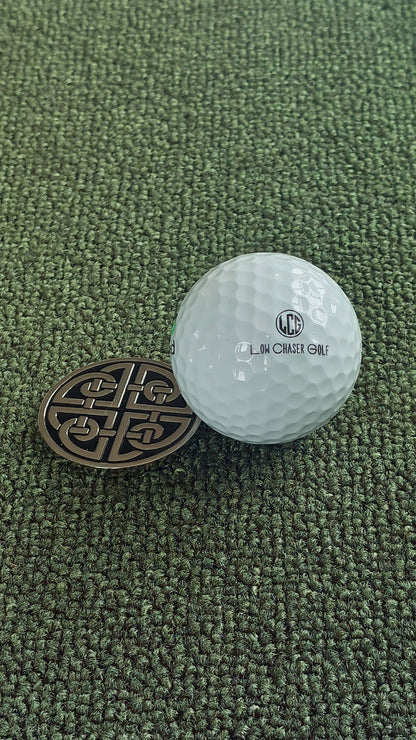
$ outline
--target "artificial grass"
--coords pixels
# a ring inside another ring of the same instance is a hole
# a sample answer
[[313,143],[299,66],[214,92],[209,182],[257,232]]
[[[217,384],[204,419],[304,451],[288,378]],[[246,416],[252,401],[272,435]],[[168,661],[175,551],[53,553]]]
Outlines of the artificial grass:
[[[231,740],[269,738],[273,740],[406,740],[416,737],[415,668],[415,433],[414,429],[415,125],[415,4],[408,2],[341,0],[186,0],[65,0],[3,0],[0,11],[0,120],[1,422],[0,738],[43,740]],[[354,394],[334,421],[306,438],[282,447],[243,445],[203,427],[187,447],[154,465],[118,476],[79,467],[55,457],[38,435],[35,416],[45,391],[59,378],[83,364],[115,356],[147,356],[169,361],[169,334],[181,297],[207,269],[239,253],[281,250],[312,261],[337,280],[355,305],[363,333],[363,365]]]

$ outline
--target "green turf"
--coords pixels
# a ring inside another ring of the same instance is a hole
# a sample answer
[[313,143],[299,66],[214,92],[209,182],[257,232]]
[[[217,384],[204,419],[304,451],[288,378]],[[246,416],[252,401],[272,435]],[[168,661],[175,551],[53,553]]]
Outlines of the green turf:
[[[0,257],[1,361],[0,624],[0,738],[11,740],[410,740],[416,737],[415,421],[416,65],[415,52],[416,4],[403,0],[2,0],[0,11]],[[322,430],[287,446],[249,446],[229,440],[203,426],[189,445],[165,460],[122,476],[74,466],[55,456],[38,435],[35,416],[43,395],[56,380],[80,365],[114,356],[148,356],[168,361],[170,333],[180,299],[206,270],[229,257],[252,251],[284,251],[313,261],[338,281],[356,307],[363,333],[363,364],[356,390],[340,414]]]

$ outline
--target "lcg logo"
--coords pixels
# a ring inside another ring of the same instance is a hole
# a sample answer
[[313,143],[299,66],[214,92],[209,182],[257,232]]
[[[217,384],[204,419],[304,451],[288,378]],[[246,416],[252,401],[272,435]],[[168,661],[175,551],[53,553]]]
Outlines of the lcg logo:
[[282,336],[291,338],[299,336],[302,332],[304,327],[304,323],[302,315],[296,311],[289,309],[281,312],[276,319],[276,327],[278,331]]

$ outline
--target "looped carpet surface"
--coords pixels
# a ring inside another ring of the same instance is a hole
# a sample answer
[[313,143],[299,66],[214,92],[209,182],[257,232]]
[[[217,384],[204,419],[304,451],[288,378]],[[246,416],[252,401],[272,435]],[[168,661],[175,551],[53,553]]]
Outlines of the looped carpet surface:
[[[0,643],[0,738],[42,740],[406,740],[416,737],[415,667],[415,348],[416,4],[403,0],[159,0],[2,0],[0,11],[0,311],[1,332]],[[169,335],[180,301],[196,280],[213,266],[236,255],[256,251],[286,252],[309,260],[329,273],[350,297],[361,323],[364,361],[354,393],[335,419],[306,438],[281,446],[244,445],[202,426],[188,446],[162,461],[118,475],[70,464],[50,451],[37,432],[37,409],[50,385],[77,367],[103,358],[137,356],[169,361]]]

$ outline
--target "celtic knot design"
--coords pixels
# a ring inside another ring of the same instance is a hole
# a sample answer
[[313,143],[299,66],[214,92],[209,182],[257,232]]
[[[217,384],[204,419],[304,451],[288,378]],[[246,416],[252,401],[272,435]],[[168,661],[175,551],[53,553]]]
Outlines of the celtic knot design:
[[199,421],[181,395],[170,366],[160,361],[132,358],[122,358],[93,364],[72,373],[57,384],[46,396],[39,411],[39,425],[41,433],[50,446],[62,456],[77,462],[95,467],[118,468],[144,464],[160,458],[179,448],[193,435],[199,425]]

